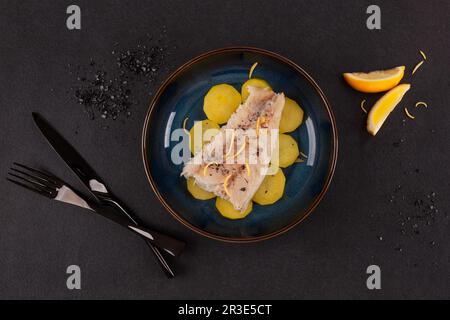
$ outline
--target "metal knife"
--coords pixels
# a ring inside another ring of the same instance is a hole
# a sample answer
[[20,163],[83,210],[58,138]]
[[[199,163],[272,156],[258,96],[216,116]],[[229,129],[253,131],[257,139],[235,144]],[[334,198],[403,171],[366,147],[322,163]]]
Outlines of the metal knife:
[[[111,218],[116,217],[122,217],[124,214],[130,222],[130,229],[136,228],[137,222],[119,201],[119,200],[110,193],[103,181],[71,145],[42,117],[36,113],[32,113],[34,121],[41,132],[52,147],[60,156],[78,177],[91,193],[98,202],[99,206],[112,207],[116,216],[111,215]],[[170,245],[169,250],[164,250],[173,255],[177,255],[184,249],[185,243],[171,237],[165,236],[164,243],[165,246]],[[155,254],[168,276],[174,276],[173,272],[170,268],[159,250],[149,241],[147,243]]]

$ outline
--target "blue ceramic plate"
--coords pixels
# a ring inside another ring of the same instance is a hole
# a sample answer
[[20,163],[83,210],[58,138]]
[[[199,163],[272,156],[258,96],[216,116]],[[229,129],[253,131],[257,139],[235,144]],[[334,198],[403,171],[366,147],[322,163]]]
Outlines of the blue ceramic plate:
[[[147,113],[143,130],[142,147],[145,170],[152,188],[164,207],[179,221],[191,229],[205,236],[219,240],[235,242],[248,242],[270,238],[286,231],[299,223],[314,210],[323,197],[330,183],[335,168],[338,147],[336,125],[332,111],[323,92],[311,77],[301,68],[289,60],[277,54],[257,48],[240,47],[220,49],[203,54],[183,65],[165,81],[156,94]],[[286,177],[285,195],[273,205],[261,206],[254,204],[253,211],[243,220],[230,220],[221,216],[215,207],[215,200],[200,201],[193,198],[186,189],[186,179],[180,176],[182,164],[176,165],[171,160],[172,147],[178,143],[169,140],[172,130],[181,127],[184,119],[189,116],[188,130],[192,125],[192,121],[206,119],[203,109],[203,98],[212,86],[221,83],[231,84],[240,92],[241,85],[248,79],[249,69],[255,61],[259,63],[252,77],[266,79],[275,92],[282,92],[299,103],[305,112],[304,123],[291,135],[298,141],[300,149],[309,156],[305,163],[297,163],[283,170]]]

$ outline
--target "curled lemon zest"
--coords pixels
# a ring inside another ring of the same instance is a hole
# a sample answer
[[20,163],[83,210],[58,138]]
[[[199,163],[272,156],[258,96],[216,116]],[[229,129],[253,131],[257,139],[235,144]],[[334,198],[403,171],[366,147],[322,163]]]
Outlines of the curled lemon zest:
[[419,50],[420,53],[424,59],[425,60],[427,60],[427,56],[425,54],[422,50]]
[[186,128],[186,124],[189,118],[190,117],[186,117],[183,121],[183,123],[182,127],[185,132],[189,134],[189,132]]
[[308,156],[302,152],[300,152],[300,156],[301,154],[304,158],[308,158]]
[[254,70],[258,64],[258,62],[255,62],[251,67],[249,73],[249,79],[251,78],[254,71]]
[[236,157],[245,149],[246,143],[246,141],[244,141],[244,142],[240,148],[235,154],[230,157],[232,158]]
[[411,115],[406,107],[405,106],[404,110],[407,116],[411,119],[415,119],[415,116]]
[[420,101],[416,103],[415,106],[416,107],[420,107],[418,106],[422,105],[427,108],[428,107],[427,103],[423,102],[424,101]]
[[247,176],[250,176],[251,172],[251,170],[249,164],[246,162],[245,164],[247,172]]
[[225,155],[226,159],[232,151],[234,146],[235,131],[233,130],[232,134],[231,143],[229,149]]
[[417,64],[414,68],[412,72],[412,74],[414,74],[424,62],[424,60],[423,60]]
[[260,119],[258,116],[256,124],[256,134],[258,137],[259,133]]
[[364,103],[365,105],[366,100],[362,100],[360,106],[360,107],[363,111],[363,112],[367,114],[367,111],[364,107]]
[[227,187],[228,183],[228,181],[232,175],[231,173],[230,175],[228,175],[225,179],[223,183],[224,190],[226,194],[230,197],[232,196],[230,194]]
[[203,175],[206,176],[208,167],[213,164],[218,165],[218,163],[214,161],[208,163],[207,164],[204,168],[203,171]]
[[256,134],[258,137],[259,133],[260,125],[265,123],[266,120],[265,117],[259,117],[257,118],[256,127]]

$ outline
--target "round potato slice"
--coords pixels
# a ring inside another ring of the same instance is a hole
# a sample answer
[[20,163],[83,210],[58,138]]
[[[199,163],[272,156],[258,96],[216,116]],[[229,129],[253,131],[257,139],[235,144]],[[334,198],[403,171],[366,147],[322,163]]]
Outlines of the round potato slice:
[[250,202],[246,210],[243,212],[236,210],[230,202],[219,197],[218,198],[217,196],[215,205],[221,215],[229,219],[235,220],[244,218],[252,211],[253,205],[251,201]]
[[188,190],[195,199],[202,200],[207,200],[211,199],[215,197],[215,193],[209,192],[201,188],[197,185],[195,184],[195,180],[191,177],[187,179],[187,188]]
[[255,194],[252,200],[260,205],[269,205],[274,203],[280,199],[284,195],[285,183],[286,180],[282,170],[278,169],[277,173],[273,175],[267,175],[264,179],[261,185]]
[[[202,149],[203,145],[210,141],[212,137],[219,132],[220,126],[216,123],[210,120],[203,120],[201,121],[196,121],[192,127],[189,132],[189,143],[190,141],[189,147],[193,155],[194,155]],[[200,132],[200,128],[201,130],[202,138],[196,139],[195,133]],[[217,130],[217,132],[209,131],[210,130]]]
[[303,109],[299,106],[297,102],[291,99],[286,97],[285,99],[285,103],[280,122],[279,133],[291,132],[298,128],[301,124],[303,120],[304,114]]
[[249,95],[248,88],[250,86],[261,88],[271,88],[269,84],[265,80],[256,78],[252,78],[252,79],[247,80],[242,86],[241,90],[242,102],[245,102]]
[[299,156],[299,150],[298,145],[294,138],[289,135],[285,134],[279,134],[279,165],[281,168],[285,168],[293,164]]
[[208,119],[209,119],[219,124],[223,124],[227,122],[230,117],[241,103],[241,96],[237,90],[233,86],[226,84],[220,84],[212,87],[204,97],[204,104],[203,109]]

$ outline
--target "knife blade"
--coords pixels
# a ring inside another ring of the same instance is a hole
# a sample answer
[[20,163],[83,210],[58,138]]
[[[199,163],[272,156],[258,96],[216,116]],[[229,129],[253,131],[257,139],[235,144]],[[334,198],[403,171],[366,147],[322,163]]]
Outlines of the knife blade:
[[78,177],[96,199],[100,200],[94,191],[108,193],[105,185],[102,180],[94,171],[74,148],[41,116],[33,111],[32,115],[35,123],[39,129],[51,146],[56,152],[66,163]]

